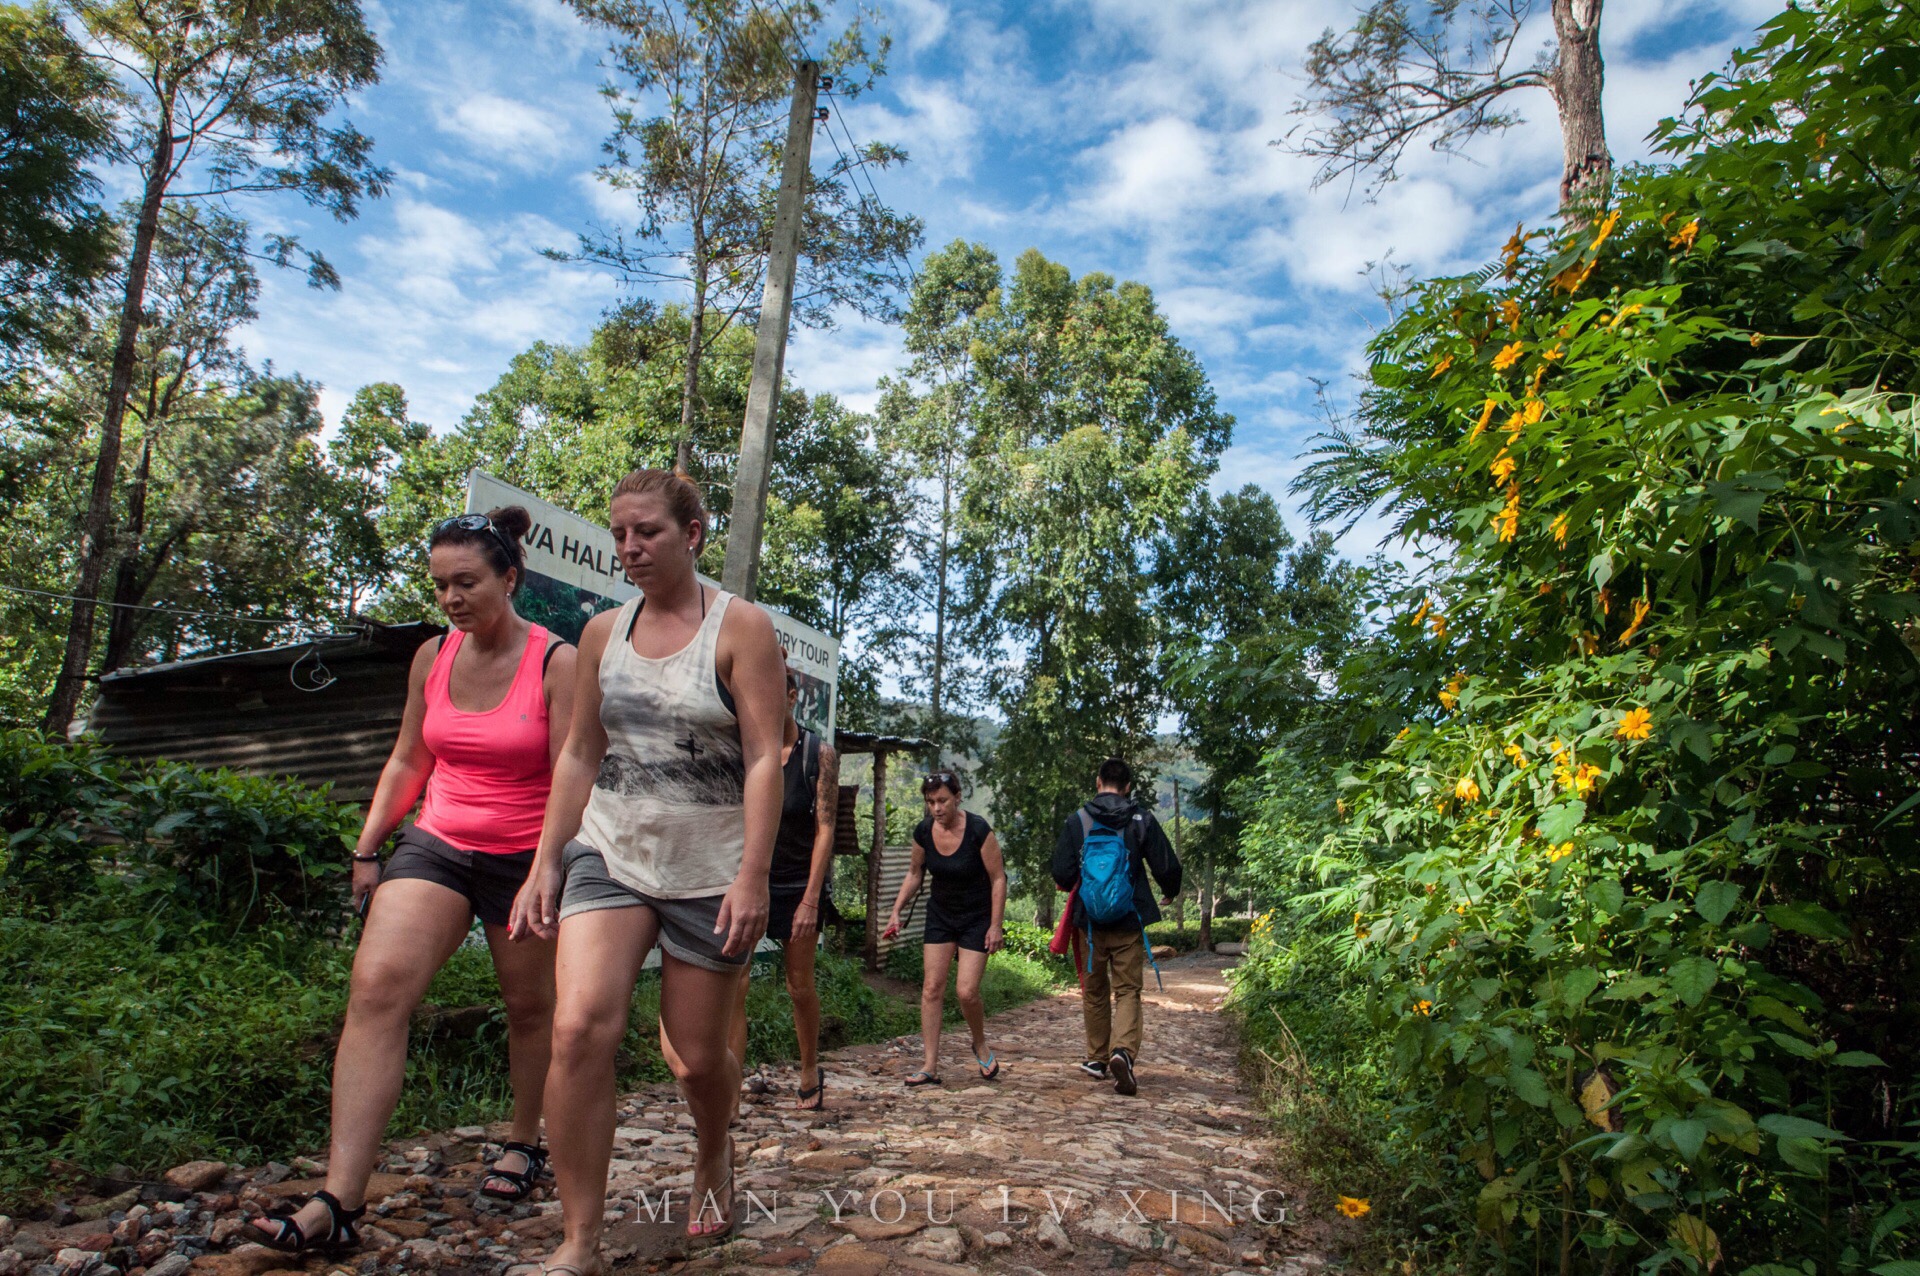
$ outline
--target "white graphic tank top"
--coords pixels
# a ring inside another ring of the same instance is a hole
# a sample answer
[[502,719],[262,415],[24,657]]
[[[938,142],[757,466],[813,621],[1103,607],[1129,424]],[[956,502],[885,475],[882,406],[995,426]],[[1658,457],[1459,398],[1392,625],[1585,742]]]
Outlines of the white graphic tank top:
[[716,640],[732,594],[718,592],[693,639],[678,653],[654,660],[635,653],[630,636],[644,599],[631,599],[621,607],[600,664],[601,718],[609,743],[583,816],[579,839],[603,855],[611,877],[637,891],[667,900],[722,895],[736,879],[744,854],[744,764],[737,719],[716,674]]

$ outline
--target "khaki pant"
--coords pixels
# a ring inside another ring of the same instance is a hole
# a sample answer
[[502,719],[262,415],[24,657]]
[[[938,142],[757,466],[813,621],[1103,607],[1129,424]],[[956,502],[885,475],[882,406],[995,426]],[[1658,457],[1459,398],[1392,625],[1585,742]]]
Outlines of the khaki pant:
[[1096,928],[1092,932],[1092,971],[1083,971],[1083,1010],[1089,1060],[1105,1061],[1118,1048],[1137,1058],[1143,1033],[1141,996],[1146,958],[1143,936],[1139,929],[1106,931]]

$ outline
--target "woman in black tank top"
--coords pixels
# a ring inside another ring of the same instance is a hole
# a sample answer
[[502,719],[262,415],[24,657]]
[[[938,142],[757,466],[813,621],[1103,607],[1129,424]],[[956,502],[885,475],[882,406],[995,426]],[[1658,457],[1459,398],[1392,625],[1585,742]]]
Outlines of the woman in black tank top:
[[1000,847],[987,820],[961,808],[958,776],[948,770],[930,774],[921,786],[929,815],[915,831],[912,860],[884,933],[890,938],[902,929],[901,912],[929,874],[932,879],[923,943],[924,972],[921,1005],[924,1050],[923,1067],[906,1079],[909,1086],[938,1084],[938,1049],[949,969],[958,959],[957,999],[970,1031],[974,1057],[983,1078],[996,1077],[1000,1064],[986,1045],[980,984],[988,955],[1000,948],[1007,883]]
[[[817,735],[799,726],[793,715],[800,689],[794,669],[787,667],[788,718],[784,730],[784,797],[769,873],[769,920],[766,938],[781,942],[787,990],[792,1002],[799,1057],[798,1107],[804,1110],[824,1109],[824,1077],[818,1062],[820,1003],[815,978],[815,950],[822,926],[839,920],[830,892],[839,792],[839,757],[837,751]],[[745,1059],[747,1031],[746,1004],[749,975],[742,973],[732,1025],[732,1045],[736,1058]]]

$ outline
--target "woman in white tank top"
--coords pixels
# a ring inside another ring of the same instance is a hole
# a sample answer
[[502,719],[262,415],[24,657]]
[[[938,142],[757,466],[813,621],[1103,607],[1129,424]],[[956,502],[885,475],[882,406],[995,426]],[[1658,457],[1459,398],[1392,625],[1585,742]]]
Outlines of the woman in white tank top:
[[514,934],[558,936],[553,1052],[547,1084],[549,1140],[564,1219],[564,1239],[542,1270],[584,1276],[605,1270],[599,1247],[615,1114],[615,1057],[642,962],[657,941],[662,949],[661,1027],[676,1049],[669,1059],[695,1122],[697,1141],[687,1227],[694,1240],[715,1240],[733,1230],[733,1143],[727,1133],[742,1069],[728,1047],[733,986],[767,925],[769,865],[783,797],[784,658],[767,614],[701,582],[694,571],[707,523],[697,487],[677,473],[642,469],[620,480],[611,503],[611,527],[622,566],[644,596],[590,621],[580,641],[574,723],[557,762],[538,853],[511,915]]

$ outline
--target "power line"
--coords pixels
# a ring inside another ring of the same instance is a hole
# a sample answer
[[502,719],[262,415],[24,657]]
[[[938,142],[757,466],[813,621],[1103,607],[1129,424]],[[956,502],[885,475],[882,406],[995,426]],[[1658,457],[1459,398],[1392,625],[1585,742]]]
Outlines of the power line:
[[301,618],[285,617],[251,617],[233,613],[195,611],[158,605],[128,604],[103,600],[90,600],[79,596],[0,583],[0,590],[14,593],[74,602],[92,601],[98,607],[151,612],[194,618],[224,620],[272,626],[295,625],[309,628],[315,623]]

